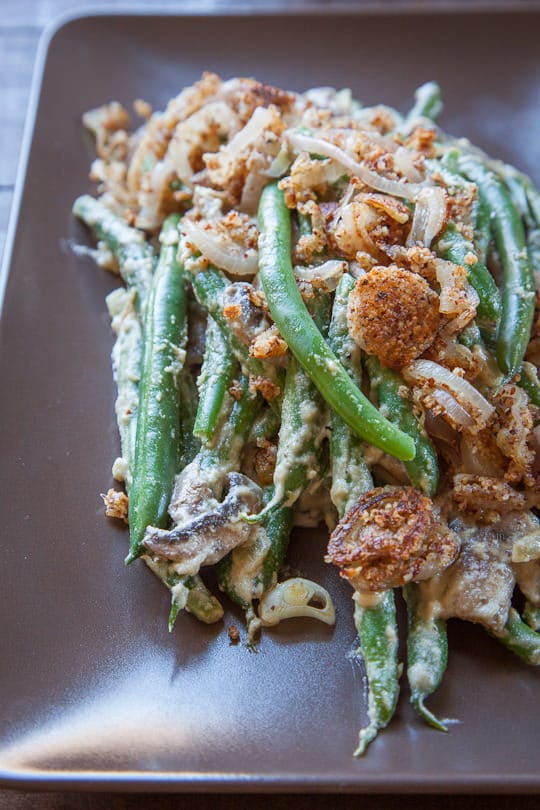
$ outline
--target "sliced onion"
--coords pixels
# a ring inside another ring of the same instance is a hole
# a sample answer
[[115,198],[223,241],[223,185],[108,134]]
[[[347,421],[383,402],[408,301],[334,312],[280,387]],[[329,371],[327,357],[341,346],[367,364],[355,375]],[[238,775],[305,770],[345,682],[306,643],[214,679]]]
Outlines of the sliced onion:
[[343,170],[341,166],[334,161],[328,159],[320,160],[310,159],[305,152],[295,159],[290,171],[291,181],[296,192],[301,194],[305,190],[310,190],[315,187],[331,184],[337,181],[343,174]]
[[202,255],[213,264],[233,275],[242,276],[252,276],[258,271],[258,252],[253,249],[246,249],[231,239],[227,239],[221,234],[217,235],[212,230],[203,228],[198,224],[190,220],[184,219],[182,223],[182,231],[187,237],[188,241],[195,245]]
[[253,171],[248,174],[245,180],[238,209],[249,214],[256,214],[262,189],[268,182],[268,178],[258,171]]
[[376,255],[377,248],[370,235],[369,229],[377,223],[377,215],[374,209],[367,204],[360,201],[354,201],[345,205],[340,205],[334,213],[330,230],[334,241],[339,250],[349,259],[354,259],[358,251],[366,251],[372,255]]
[[446,216],[446,194],[442,188],[434,186],[422,188],[417,197],[412,224],[406,243],[407,247],[411,247],[419,242],[429,248],[432,241],[443,226]]
[[209,221],[220,218],[223,213],[224,193],[202,185],[196,184],[193,188],[193,206],[204,219]]
[[487,454],[481,452],[482,448],[477,446],[477,442],[471,442],[470,438],[463,437],[460,443],[461,467],[465,473],[484,476],[490,476],[496,478],[502,478],[503,474],[500,468],[491,460]]
[[457,428],[469,429],[474,426],[474,421],[467,411],[461,406],[453,396],[446,391],[438,389],[434,391],[431,395],[432,400],[439,406],[451,424]]
[[440,298],[439,311],[444,314],[452,314],[455,310],[455,297],[451,294],[456,285],[456,270],[457,266],[452,262],[441,259],[435,259],[435,266],[437,281],[440,287],[439,300]]
[[437,258],[434,263],[436,272],[437,281],[440,286],[440,312],[448,315],[459,316],[459,327],[461,328],[474,317],[479,301],[479,295],[469,282],[462,268],[452,262]]
[[451,394],[474,421],[478,428],[484,428],[496,409],[483,397],[477,389],[466,380],[433,361],[419,359],[413,362],[403,370],[404,377],[409,382],[420,384],[427,384],[432,387]]
[[321,138],[305,135],[293,130],[287,130],[284,135],[295,150],[319,154],[332,159],[344,166],[353,175],[357,177],[366,185],[378,191],[414,201],[423,187],[417,184],[396,181],[386,178],[358,163],[339,147]]
[[311,617],[331,625],[335,624],[335,609],[329,593],[323,587],[312,581],[300,577],[290,579],[278,584],[264,595],[259,602],[259,617],[263,625],[270,626],[278,624],[281,620],[296,617]]
[[348,267],[347,262],[338,260],[329,260],[319,265],[301,266],[295,266],[294,269],[295,276],[298,280],[310,282],[318,280],[323,282],[326,289],[331,291],[335,289],[341,277]]
[[225,136],[237,126],[237,117],[229,106],[225,102],[217,101],[209,103],[177,125],[169,146],[165,159],[169,169],[174,169],[178,177],[184,182],[188,182],[192,180],[193,169],[191,165],[190,157],[194,149],[200,147],[202,138],[206,132],[212,128],[216,128],[219,135]]
[[287,149],[282,148],[276,157],[272,161],[268,167],[261,172],[266,176],[273,178],[278,178],[283,176],[289,168],[291,163],[291,159]]
[[162,206],[164,199],[169,195],[169,184],[175,176],[175,171],[172,169],[170,164],[164,161],[159,161],[155,165],[151,173],[150,183],[148,188],[146,188],[147,179],[145,180],[139,193],[139,200],[140,210],[136,218],[136,226],[140,228],[152,230],[158,227],[163,220],[163,213]]
[[[447,445],[451,446],[455,446],[456,442],[456,433],[441,415],[436,415],[430,410],[426,408],[425,413],[425,421],[424,426],[429,436],[443,442]],[[456,453],[456,462],[458,458]]]
[[422,175],[421,173],[414,164],[414,159],[418,154],[403,146],[396,147],[394,154],[394,167],[409,181],[415,183],[420,183],[422,180]]
[[535,560],[540,560],[540,532],[537,528],[537,530],[525,535],[519,537],[514,541],[512,549],[512,561],[518,563],[529,562]]
[[[265,154],[270,150],[274,150],[275,142],[260,137],[265,130],[270,130],[272,126],[280,125],[280,118],[274,108],[257,107],[247,123],[232,139],[227,145],[221,147],[217,161],[217,165],[210,164],[209,173],[213,182],[221,186],[227,187],[229,176],[237,170],[236,164],[246,159],[248,155],[246,150],[257,142],[258,146],[252,150],[249,156],[249,173],[246,178],[240,203],[240,209],[250,213],[256,213],[259,195],[263,187],[268,181],[268,177],[274,175],[266,173],[266,168],[270,165],[271,170],[284,173],[288,165],[288,157],[282,147],[279,154],[280,160],[275,159],[273,154]],[[262,140],[266,141],[260,146]],[[206,155],[202,157],[206,160]]]
[[[374,129],[372,129],[371,125],[365,124],[369,129],[362,130],[362,135],[364,135],[369,143],[383,148],[386,152],[395,154],[398,149],[404,147],[398,147],[397,141],[395,141],[387,135],[385,135]],[[358,135],[358,130],[351,130],[355,137]]]
[[400,224],[405,224],[410,218],[410,212],[406,205],[398,200],[393,196],[377,193],[367,192],[363,192],[357,195],[357,200],[364,202],[378,211],[381,211],[392,219]]
[[136,220],[136,225],[141,228],[153,229],[158,227],[163,219],[162,203],[170,193],[169,184],[172,179],[178,177],[182,182],[194,183],[193,170],[190,159],[194,149],[199,147],[206,133],[214,129],[221,135],[227,135],[237,124],[237,118],[228,105],[221,101],[216,101],[207,104],[177,124],[163,160],[159,161],[148,171],[143,171],[142,165],[138,167],[139,202],[140,210]]
[[306,99],[311,102],[317,107],[324,109],[330,109],[332,113],[346,115],[350,113],[353,102],[351,90],[347,88],[336,90],[335,88],[323,86],[309,89],[303,94]]
[[244,148],[252,144],[266,128],[270,126],[276,115],[274,111],[265,107],[257,107],[247,123],[231,140],[221,151],[228,153],[226,154],[234,159]]

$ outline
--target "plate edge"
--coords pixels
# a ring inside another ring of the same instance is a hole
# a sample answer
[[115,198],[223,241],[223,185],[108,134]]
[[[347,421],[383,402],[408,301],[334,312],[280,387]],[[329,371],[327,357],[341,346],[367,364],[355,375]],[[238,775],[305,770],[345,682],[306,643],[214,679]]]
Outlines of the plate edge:
[[149,791],[163,793],[235,793],[248,794],[307,793],[364,795],[428,794],[443,795],[455,794],[486,795],[540,795],[540,775],[528,774],[505,777],[498,775],[461,775],[455,779],[447,778],[411,778],[375,776],[359,777],[358,781],[344,776],[331,779],[300,774],[284,777],[277,774],[271,774],[265,777],[244,774],[214,773],[183,775],[177,772],[147,773],[138,771],[110,773],[86,771],[60,772],[56,771],[31,773],[0,772],[0,787],[6,789],[32,791],[59,791],[119,792],[127,790],[138,793]]

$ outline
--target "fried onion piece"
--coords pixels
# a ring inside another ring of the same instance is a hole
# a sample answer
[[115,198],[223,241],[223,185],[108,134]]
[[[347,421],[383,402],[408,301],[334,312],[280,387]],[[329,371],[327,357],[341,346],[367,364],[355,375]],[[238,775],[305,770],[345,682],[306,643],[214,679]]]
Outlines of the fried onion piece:
[[127,524],[128,522],[128,498],[125,492],[115,490],[111,488],[107,492],[101,496],[105,506],[105,516],[122,520]]
[[359,278],[349,297],[348,316],[349,330],[354,341],[369,354],[375,354],[384,366],[399,369],[407,365],[422,354],[432,343],[437,333],[440,321],[438,296],[421,276],[392,265],[376,267]]
[[478,524],[494,522],[500,519],[501,514],[524,509],[526,505],[526,499],[525,494],[514,489],[506,482],[496,477],[486,475],[458,474],[453,477],[453,488],[451,492],[451,496],[459,511],[473,517]]
[[387,486],[372,489],[359,499],[339,523],[330,538],[326,560],[335,564],[341,569],[340,574],[358,590],[381,591],[430,577],[452,563],[458,553],[460,544],[457,535],[450,530],[433,501],[412,487]]

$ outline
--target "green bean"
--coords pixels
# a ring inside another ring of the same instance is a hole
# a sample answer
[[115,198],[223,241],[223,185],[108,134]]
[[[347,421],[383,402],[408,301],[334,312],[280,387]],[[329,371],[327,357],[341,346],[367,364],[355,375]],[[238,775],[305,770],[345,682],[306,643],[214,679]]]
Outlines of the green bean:
[[310,216],[305,214],[298,214],[297,218],[298,220],[298,231],[300,236],[311,236],[313,232],[312,229],[312,222]]
[[138,295],[136,304],[139,311],[143,312],[150,287],[155,264],[154,253],[143,232],[127,225],[124,219],[113,212],[104,204],[88,195],[84,195],[77,198],[73,206],[73,213],[95,232],[98,238],[103,240],[118,261],[119,271],[128,288],[134,289]]
[[[365,462],[362,441],[336,413],[331,411],[330,453],[332,470],[331,498],[341,519],[358,498],[373,486],[368,464]],[[361,355],[359,347],[355,344],[350,335],[347,324],[347,303],[349,294],[355,284],[354,278],[346,273],[341,278],[336,290],[328,338],[330,347],[355,383],[360,387],[362,378]]]
[[364,492],[371,488],[373,484],[369,468],[364,458],[363,443],[338,416],[332,413],[331,418],[330,451],[332,470],[332,481],[330,491],[331,500],[341,516],[346,513]]
[[476,204],[476,219],[474,229],[474,238],[475,252],[479,261],[486,265],[491,240],[490,215],[490,211],[489,207],[484,199],[477,199]]
[[[221,488],[227,474],[240,468],[242,452],[254,418],[260,406],[260,398],[250,393],[248,378],[240,374],[241,396],[237,401],[228,396],[223,399],[214,442],[208,446],[202,446],[193,462],[196,470],[195,475],[200,475],[200,479],[217,491]],[[223,614],[220,604],[199,579],[177,575],[173,563],[165,571],[166,583],[171,588],[172,600],[169,623],[171,627],[178,614],[184,607],[202,621],[209,623],[219,620]],[[238,367],[235,363],[235,371],[240,372]]]
[[253,424],[251,432],[249,437],[249,441],[256,444],[257,442],[272,439],[277,436],[280,426],[280,415],[273,409],[266,405],[256,418]]
[[274,476],[274,490],[273,497],[258,514],[245,518],[250,522],[260,522],[272,511],[282,506],[291,507],[299,497],[310,481],[316,478],[320,466],[318,457],[324,435],[325,421],[325,411],[324,402],[308,376],[293,356],[290,360],[286,373],[282,407],[282,419],[279,435],[276,464]]
[[[366,672],[368,692],[368,724],[360,731],[358,747],[355,754],[362,755],[381,729],[385,727],[393,716],[399,693],[399,675],[397,639],[398,635],[393,592],[388,592],[377,599],[373,605],[362,605],[358,595],[355,599],[354,619],[360,641],[360,649]],[[331,422],[330,448],[332,472],[331,498],[341,519],[355,502],[372,487],[371,475],[364,458],[362,442],[336,413],[332,413]],[[336,290],[329,332],[329,344],[352,379],[360,386],[362,373],[360,351],[350,336],[347,325],[347,300],[355,282],[349,274],[344,274]]]
[[[443,621],[424,620],[417,611],[416,586],[412,585],[405,592],[408,609],[408,677],[411,688],[411,702],[417,713],[433,726],[442,730],[447,730],[424,706],[424,699],[436,689],[445,671],[447,659],[447,648],[446,625]],[[433,497],[438,487],[438,464],[436,452],[429,438],[421,426],[415,414],[410,399],[401,395],[404,389],[404,382],[398,372],[383,368],[375,356],[369,356],[366,362],[372,385],[378,398],[380,407],[404,430],[415,440],[416,454],[414,459],[404,464],[411,483],[422,490],[427,496]],[[425,672],[430,673],[431,681],[429,685],[425,680]]]
[[526,239],[529,258],[534,273],[536,289],[540,289],[540,194],[528,177],[516,171],[513,167],[505,166],[502,174],[514,202],[526,226]]
[[[179,612],[185,608],[187,612],[191,613],[200,621],[206,624],[216,623],[223,618],[224,612],[219,601],[207,588],[199,575],[187,577],[182,577],[173,571],[170,577],[171,599],[171,607],[169,615],[168,625],[171,632]],[[187,595],[178,598],[182,588],[187,589]]]
[[533,269],[535,284],[538,292],[540,289],[540,223],[539,223],[527,230],[527,247],[531,263]]
[[497,361],[502,372],[510,379],[519,371],[529,340],[534,313],[535,299],[534,275],[528,256],[525,234],[522,221],[503,182],[480,161],[469,155],[461,154],[458,159],[458,165],[461,172],[478,186],[480,198],[489,206],[491,213],[491,226],[495,241],[501,260],[504,279],[500,323],[497,338]]
[[[438,481],[438,465],[436,452],[430,440],[420,424],[414,412],[410,399],[401,395],[404,389],[404,382],[398,373],[392,370],[383,368],[375,356],[365,358],[372,386],[378,398],[380,408],[415,440],[416,454],[414,460],[403,463],[413,485],[423,490],[428,496],[433,497],[437,489]],[[408,675],[411,686],[416,685],[415,673],[421,661],[425,660],[427,655],[432,655],[439,660],[442,668],[441,677],[446,663],[446,634],[444,625],[436,625],[436,629],[413,619],[409,610],[409,630],[407,642],[409,653],[409,666]],[[413,705],[421,716],[429,720],[434,725],[439,722],[423,707],[423,697],[414,691],[411,697]],[[433,690],[438,685],[438,681],[434,681]],[[431,648],[428,653],[428,642]]]
[[[274,493],[272,498],[258,515],[249,518],[250,522],[258,522],[271,511],[282,505],[288,507],[292,506],[300,496],[311,480],[315,479],[320,468],[320,451],[326,428],[326,409],[324,401],[310,378],[292,355],[286,373],[274,481]],[[326,293],[316,292],[310,302],[310,312],[317,327],[323,331],[327,331],[331,305],[330,298]]]
[[[249,380],[245,375],[241,375],[240,380],[242,395],[239,400],[235,400],[227,418],[220,417],[218,432],[212,445],[202,447],[198,457],[199,467],[205,478],[212,481],[214,485],[219,484],[226,474],[239,469],[243,450],[261,403],[260,398],[249,392]],[[252,599],[258,598],[259,594],[250,597],[246,590],[256,586],[252,583],[246,584],[245,575],[234,566],[235,556],[249,553],[250,543],[236,553],[236,548],[216,564],[219,587],[233,600],[246,610],[250,609]],[[256,539],[254,544],[254,553],[256,557],[259,550]]]
[[338,283],[334,299],[329,329],[328,340],[330,347],[354,381],[360,385],[362,379],[361,350],[351,337],[347,322],[347,311],[349,295],[355,285],[355,280],[350,273],[345,272]]
[[[139,382],[142,358],[142,335],[140,320],[133,307],[133,293],[119,287],[107,296],[107,303],[117,337],[113,351],[113,365],[118,391],[116,411],[121,441],[122,456],[125,463],[124,477],[126,492],[130,492],[135,442],[136,419],[139,397]],[[180,468],[193,460],[195,441],[189,421],[193,411],[194,393],[194,383],[189,370],[183,367],[180,385],[181,417],[180,421],[184,428],[180,433]],[[190,579],[186,586],[190,588],[187,596],[186,609],[198,619],[207,623],[220,620],[223,612],[218,602],[206,588],[199,577]],[[167,586],[171,588],[171,577],[175,577],[174,585],[180,581],[172,565],[157,567],[144,558],[151,568]],[[176,609],[172,623],[178,611],[178,604],[173,594],[171,617]]]
[[478,325],[473,321],[461,330],[457,337],[459,343],[467,348],[471,350],[477,345],[483,346],[483,339]]
[[270,183],[262,192],[259,210],[259,219],[261,234],[259,241],[259,274],[270,311],[279,331],[296,359],[313,381],[326,401],[358,435],[383,450],[401,459],[413,459],[415,450],[413,441],[408,436],[384,419],[355,385],[326,343],[304,304],[295,281],[291,260],[290,217],[281,192],[276,183]]
[[502,644],[526,662],[532,665],[540,665],[540,635],[522,620],[518,612],[514,608],[510,608],[509,617],[503,630],[498,632],[494,631],[490,631],[491,635],[498,639]]
[[419,118],[427,118],[435,121],[440,114],[443,107],[441,90],[439,84],[433,81],[430,81],[418,87],[415,93],[415,102],[412,108],[405,118],[404,132],[409,133],[417,122]]
[[[260,398],[249,392],[249,379],[239,373],[240,381],[241,395],[237,401],[228,396],[223,398],[215,436],[211,445],[201,447],[194,461],[197,476],[215,490],[220,490],[227,474],[240,468],[242,452],[254,418],[260,406]],[[178,576],[172,562],[165,571],[166,583],[171,588],[172,598],[169,626],[172,627],[179,612],[185,608],[203,622],[210,623],[219,620],[223,614],[220,604],[197,577]],[[240,372],[239,367],[235,362],[233,371]]]
[[[442,159],[428,159],[425,164],[431,172],[441,178],[442,182],[447,186],[451,195],[457,190],[466,192],[471,183],[459,173],[459,169],[457,165],[457,153],[455,149],[444,155]],[[474,203],[473,214],[472,218],[474,222],[473,245],[472,249],[479,261],[485,265],[491,240],[490,219],[490,212],[484,201],[477,198]]]
[[[194,293],[198,301],[214,319],[221,329],[226,338],[232,352],[246,374],[254,378],[260,377],[268,379],[280,391],[283,385],[282,372],[271,365],[249,355],[249,350],[231,330],[230,325],[223,311],[222,298],[224,290],[229,286],[229,282],[225,275],[217,269],[210,266],[192,276],[191,282]],[[279,396],[271,402],[271,407],[279,411]]]
[[223,400],[233,380],[234,359],[229,353],[227,343],[220,328],[213,318],[209,315],[206,333],[206,343],[203,363],[200,375],[198,379],[199,401],[193,431],[195,436],[205,444],[210,444],[214,436],[222,408]]
[[[477,311],[480,320],[498,324],[501,303],[499,290],[486,264],[487,255],[491,238],[490,221],[490,211],[484,199],[476,199],[475,205],[473,242],[469,242],[458,229],[455,223],[450,222],[439,239],[436,248],[441,257],[464,267],[468,272],[469,281],[477,292],[480,300]],[[448,186],[460,188],[469,184],[459,172],[457,161],[457,152],[453,151],[445,155],[443,165],[438,161],[430,161],[429,163],[433,170],[438,172]],[[466,261],[468,252],[474,254],[478,261],[469,266]]]
[[488,268],[479,260],[472,264],[466,262],[467,254],[474,253],[474,247],[456,227],[454,223],[448,223],[437,245],[437,251],[442,258],[462,266],[467,270],[469,282],[478,294],[479,302],[477,309],[478,320],[494,323],[498,322],[501,306],[499,290]]
[[[270,543],[258,576],[263,594],[276,584],[279,570],[284,560],[293,523],[293,511],[291,507],[281,507],[268,514],[262,524]],[[270,501],[273,496],[273,491],[270,487],[266,496]]]
[[143,558],[150,569],[166,586],[171,591],[171,606],[168,623],[169,632],[172,632],[177,617],[180,611],[185,609],[193,615],[200,621],[206,624],[215,623],[223,618],[223,608],[217,599],[207,588],[199,575],[191,576],[180,576],[175,569],[175,564],[164,560],[158,560],[144,555]]
[[538,226],[540,226],[540,192],[537,187],[535,187],[530,178],[523,174],[518,173],[518,178],[523,187],[524,187],[529,205],[530,214],[534,223]]
[[[227,593],[229,597],[246,611],[251,610],[253,600],[261,598],[263,594],[277,583],[277,576],[284,559],[288,544],[293,520],[293,511],[291,507],[282,507],[270,511],[257,527],[253,541],[232,550],[217,566],[220,589]],[[263,501],[265,505],[271,501],[274,493],[274,488],[272,484],[263,489]]]
[[528,197],[525,186],[520,180],[517,173],[513,171],[503,171],[502,177],[518,214],[523,219],[527,226],[531,226]]
[[[286,551],[292,524],[292,506],[319,468],[319,451],[324,432],[324,403],[314,385],[293,357],[286,372],[274,483],[264,489],[263,508],[259,514],[245,519],[261,524],[253,542],[241,549],[234,549],[220,567],[220,586],[247,611],[248,621],[253,600],[261,597],[266,590],[276,584],[278,573]],[[322,330],[328,322],[330,307],[330,296],[315,292],[311,305],[313,317]],[[268,421],[273,412],[269,408],[262,427],[272,435],[279,426],[274,417]],[[256,434],[261,435],[261,427],[257,426]],[[245,574],[246,564],[249,575],[247,580]],[[307,232],[309,223],[303,222]]]
[[518,384],[527,394],[531,402],[538,407],[540,407],[540,381],[538,377],[538,371],[535,365],[527,361],[524,361],[519,374]]
[[197,457],[200,469],[208,475],[217,469],[224,475],[228,473],[239,469],[243,450],[251,429],[255,417],[261,406],[261,399],[250,391],[249,378],[240,373],[239,378],[240,397],[233,400],[228,417],[220,417],[220,426],[211,446],[202,446]]
[[534,604],[528,600],[525,603],[523,611],[523,619],[530,628],[537,632],[540,632],[540,606]]
[[407,605],[408,627],[407,648],[408,652],[407,673],[411,694],[411,703],[420,717],[437,730],[447,731],[447,727],[423,703],[440,685],[446,669],[448,657],[448,645],[445,621],[426,613],[417,584],[412,583],[404,587],[403,594]]
[[122,476],[128,495],[131,487],[135,444],[136,420],[139,397],[139,383],[142,359],[142,331],[139,317],[134,307],[134,293],[123,288],[117,288],[107,296],[106,302],[112,319],[112,327],[117,336],[112,353],[113,373],[117,388],[115,410],[120,438],[121,451],[124,469],[115,470],[115,477]]
[[179,437],[178,460],[177,470],[180,471],[190,463],[197,454],[200,448],[200,442],[194,434],[194,428],[197,406],[197,389],[190,369],[185,364],[181,373],[179,391],[180,403],[179,426]]
[[372,387],[378,398],[380,410],[386,415],[411,437],[415,443],[416,453],[413,460],[404,462],[405,468],[412,484],[421,489],[428,497],[433,497],[437,489],[438,483],[438,465],[437,454],[431,441],[416,417],[411,400],[407,397],[408,389],[401,376],[396,371],[382,367],[378,359],[374,356],[367,356],[366,363],[370,377]]
[[144,331],[144,350],[137,421],[133,479],[129,501],[130,549],[125,563],[131,562],[144,552],[143,539],[148,525],[165,528],[168,521],[168,510],[177,464],[177,440],[179,428],[179,397],[178,392],[187,336],[186,323],[186,305],[187,301],[184,272],[176,260],[178,215],[173,215],[165,220],[161,233],[162,247],[148,302]]
[[381,595],[377,608],[365,608],[360,605],[356,594],[355,599],[355,624],[360,641],[359,653],[363,655],[369,687],[368,694],[368,713],[369,723],[359,732],[359,742],[354,756],[360,756],[364,754],[369,744],[376,736],[379,730],[387,726],[394,714],[399,694],[398,638],[394,595],[391,590]]

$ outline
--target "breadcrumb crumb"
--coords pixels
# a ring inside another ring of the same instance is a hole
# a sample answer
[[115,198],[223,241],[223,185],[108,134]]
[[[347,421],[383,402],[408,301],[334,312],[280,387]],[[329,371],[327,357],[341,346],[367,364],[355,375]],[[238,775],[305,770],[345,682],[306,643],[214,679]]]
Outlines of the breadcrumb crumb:
[[128,522],[128,497],[125,492],[110,488],[106,494],[102,494],[101,496],[105,505],[105,516],[122,520],[127,524]]

